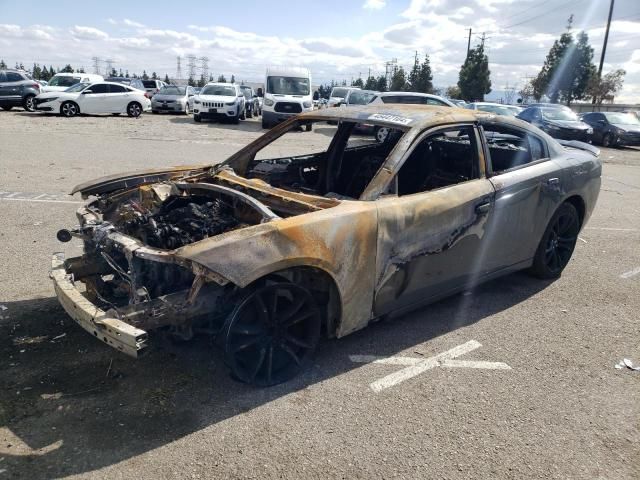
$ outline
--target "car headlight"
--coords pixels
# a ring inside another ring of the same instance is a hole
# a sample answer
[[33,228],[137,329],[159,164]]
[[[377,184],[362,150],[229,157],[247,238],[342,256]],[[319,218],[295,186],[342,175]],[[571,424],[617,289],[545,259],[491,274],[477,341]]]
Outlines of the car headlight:
[[200,104],[202,102],[199,100],[194,100],[195,105],[196,104]]
[[593,128],[588,128],[586,131],[587,134],[593,134]]
[[231,106],[235,105],[235,99],[234,101],[224,103],[226,104],[224,105]]
[[310,108],[312,106],[312,102],[308,101],[304,101],[303,104],[304,107],[306,108]]
[[557,126],[552,124],[545,124],[544,127],[550,130],[554,130],[555,131],[560,130],[560,127]]
[[264,102],[265,105],[268,106],[273,106],[275,102],[273,101],[275,100],[269,99],[265,99]]
[[60,97],[49,97],[51,98],[41,99],[41,103],[45,103],[52,102],[58,99]]

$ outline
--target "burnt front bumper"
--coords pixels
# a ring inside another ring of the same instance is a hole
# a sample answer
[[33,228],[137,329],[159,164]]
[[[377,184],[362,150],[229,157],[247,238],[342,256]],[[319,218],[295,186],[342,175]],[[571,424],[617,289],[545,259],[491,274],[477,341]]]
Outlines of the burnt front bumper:
[[129,356],[136,358],[142,355],[147,347],[148,337],[147,332],[124,322],[100,308],[87,299],[75,285],[72,272],[68,272],[63,253],[55,253],[52,258],[50,276],[53,281],[56,294],[60,303],[69,316],[83,328],[101,341]]

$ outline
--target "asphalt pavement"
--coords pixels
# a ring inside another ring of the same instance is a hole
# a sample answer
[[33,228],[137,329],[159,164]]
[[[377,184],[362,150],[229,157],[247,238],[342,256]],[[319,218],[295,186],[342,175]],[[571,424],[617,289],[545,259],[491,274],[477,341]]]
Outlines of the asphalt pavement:
[[[640,366],[640,149],[602,149],[603,181],[599,202],[587,227],[581,232],[574,256],[560,280],[544,282],[518,272],[395,320],[377,323],[344,339],[323,341],[310,371],[288,383],[267,389],[251,388],[230,378],[219,351],[204,337],[185,344],[159,340],[150,354],[139,360],[131,359],[94,340],[70,320],[56,301],[48,274],[52,251],[80,254],[79,243],[60,244],[55,237],[56,230],[74,225],[79,198],[67,196],[73,185],[102,175],[161,165],[217,163],[263,133],[256,119],[236,125],[196,124],[188,117],[148,114],[137,120],[124,117],[83,117],[70,119],[11,111],[0,115],[0,478],[140,478],[292,478],[397,478],[490,479],[515,478],[640,479],[640,372],[614,366],[626,357]],[[299,153],[326,147],[331,128],[305,132],[276,148]]]

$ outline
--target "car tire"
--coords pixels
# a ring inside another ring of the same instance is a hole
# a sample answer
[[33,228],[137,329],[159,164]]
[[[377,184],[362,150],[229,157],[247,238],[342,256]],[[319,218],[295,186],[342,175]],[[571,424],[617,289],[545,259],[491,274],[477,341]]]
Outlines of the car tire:
[[190,110],[188,102],[186,103],[185,104],[185,109],[184,113],[185,115],[189,115],[190,114]]
[[198,123],[200,123],[201,122],[201,118],[199,114],[194,114],[193,116],[193,120]]
[[374,131],[374,135],[378,143],[384,143],[388,137],[389,131],[389,129],[385,127],[376,127]]
[[310,363],[320,338],[322,322],[322,313],[310,291],[299,285],[284,280],[268,279],[257,283],[238,298],[232,311],[221,330],[221,338],[225,362],[230,369],[233,377],[245,383],[262,387],[270,386],[285,382],[296,376],[307,367]]
[[612,146],[613,142],[613,137],[611,133],[607,133],[603,136],[602,141],[602,146],[607,148]]
[[10,106],[2,106],[2,109],[5,111],[9,111],[14,107]]
[[67,102],[62,103],[60,107],[60,114],[63,116],[68,118],[76,116],[80,113],[78,105],[74,102],[70,101],[65,101]]
[[35,100],[35,95],[28,95],[23,99],[23,103],[22,105],[25,111],[31,112],[35,112],[36,111],[34,98]]
[[246,112],[246,118],[253,118],[253,111],[250,107]]
[[580,218],[576,208],[571,204],[565,201],[556,211],[552,217],[541,239],[535,254],[533,263],[529,271],[533,275],[542,279],[549,279],[558,278],[570,260],[576,244],[581,224]]
[[137,102],[131,102],[127,107],[127,114],[128,116],[133,118],[137,118],[141,116],[143,110],[141,104]]
[[242,109],[238,116],[239,120],[246,120],[246,110],[244,109]]
[[307,132],[311,132],[313,128],[313,125],[310,123],[305,126],[305,131]]

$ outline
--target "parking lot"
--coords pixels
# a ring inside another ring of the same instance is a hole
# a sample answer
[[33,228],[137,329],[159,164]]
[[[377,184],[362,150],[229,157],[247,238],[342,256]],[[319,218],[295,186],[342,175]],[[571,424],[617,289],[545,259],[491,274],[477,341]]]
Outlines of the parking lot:
[[[138,361],[131,359],[98,342],[75,324],[57,303],[48,273],[52,251],[78,255],[79,243],[59,244],[55,231],[73,226],[81,198],[66,195],[75,184],[103,175],[166,165],[217,163],[263,133],[258,118],[236,124],[196,123],[188,116],[146,114],[138,119],[107,116],[59,117],[13,111],[0,113],[0,261],[0,355],[0,478],[8,478],[378,478],[639,478],[640,371],[613,368],[624,357],[640,364],[638,313],[640,304],[640,148],[602,149],[603,177],[599,202],[589,224],[582,232],[573,258],[560,280],[544,282],[519,272],[395,320],[378,323],[343,339],[323,341],[311,369],[291,382],[267,389],[252,388],[230,378],[219,351],[205,337],[183,344],[157,338],[151,353]],[[286,147],[302,153],[327,144],[331,127],[300,133]]]

